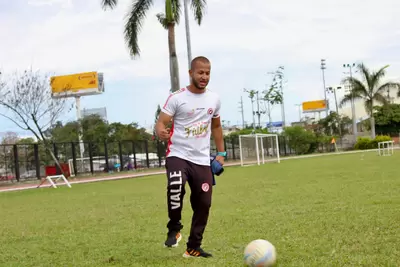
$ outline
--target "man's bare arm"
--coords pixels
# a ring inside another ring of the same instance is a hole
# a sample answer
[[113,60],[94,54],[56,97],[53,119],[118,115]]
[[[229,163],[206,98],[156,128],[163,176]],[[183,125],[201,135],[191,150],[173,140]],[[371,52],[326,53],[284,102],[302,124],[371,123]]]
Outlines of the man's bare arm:
[[213,118],[211,124],[211,129],[215,144],[218,152],[223,152],[225,151],[223,135],[222,127],[220,119],[220,117],[216,117],[218,118]]
[[167,125],[171,122],[173,117],[161,111],[158,118],[155,128],[156,128],[156,133],[159,138],[163,140],[168,140],[169,136],[169,128],[167,128]]

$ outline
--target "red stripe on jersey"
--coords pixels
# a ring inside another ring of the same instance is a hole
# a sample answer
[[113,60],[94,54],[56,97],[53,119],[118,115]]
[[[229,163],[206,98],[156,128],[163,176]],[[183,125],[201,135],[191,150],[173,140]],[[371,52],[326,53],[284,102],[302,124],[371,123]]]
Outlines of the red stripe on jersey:
[[168,102],[172,96],[182,92],[185,91],[185,88],[183,88],[179,90],[170,94],[165,103],[163,107],[165,109],[168,103]]
[[166,156],[168,156],[170,152],[170,147],[172,144],[172,138],[174,131],[174,122],[172,122],[172,125],[170,131],[170,138],[169,138],[167,147]]

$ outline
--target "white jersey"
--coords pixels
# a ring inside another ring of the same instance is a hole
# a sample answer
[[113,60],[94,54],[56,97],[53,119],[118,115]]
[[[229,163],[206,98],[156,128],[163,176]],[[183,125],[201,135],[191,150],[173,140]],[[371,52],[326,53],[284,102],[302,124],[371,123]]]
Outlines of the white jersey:
[[190,92],[186,87],[171,94],[162,108],[163,112],[173,117],[173,124],[170,131],[171,135],[168,145],[166,157],[171,157],[175,156],[192,162],[196,164],[210,166],[210,150],[211,122],[212,118],[218,118],[221,104],[219,96],[215,93],[206,89],[205,93],[197,94]]

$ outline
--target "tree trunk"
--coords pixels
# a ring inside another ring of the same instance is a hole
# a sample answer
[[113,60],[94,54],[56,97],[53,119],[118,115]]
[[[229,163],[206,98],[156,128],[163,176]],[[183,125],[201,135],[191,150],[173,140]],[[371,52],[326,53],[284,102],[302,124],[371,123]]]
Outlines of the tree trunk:
[[375,121],[373,113],[373,109],[374,101],[372,100],[370,104],[369,110],[370,120],[371,133],[371,137],[373,140],[376,136],[375,131]]
[[169,48],[170,66],[171,91],[174,92],[180,89],[179,72],[179,66],[176,52],[175,39],[175,23],[169,23],[168,26],[168,44]]
[[371,137],[373,140],[376,136],[375,129],[375,120],[373,114],[370,115],[371,132]]

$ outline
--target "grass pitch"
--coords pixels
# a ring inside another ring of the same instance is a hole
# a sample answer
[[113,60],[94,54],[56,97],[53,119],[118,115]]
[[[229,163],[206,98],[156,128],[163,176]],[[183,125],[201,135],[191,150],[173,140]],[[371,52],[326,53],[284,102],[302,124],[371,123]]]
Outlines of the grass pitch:
[[213,259],[186,259],[182,257],[190,226],[191,212],[188,189],[184,205],[183,232],[184,238],[177,249],[163,249],[167,220],[165,175],[125,180],[73,185],[72,189],[61,187],[57,189],[46,188],[17,192],[0,193],[0,266],[211,266],[243,266],[243,249],[250,240],[261,238],[271,241],[278,250],[278,266],[400,266],[400,177],[398,169],[400,154],[396,151],[392,157],[380,157],[373,153],[341,155],[283,161],[279,164],[270,164],[245,168],[228,167],[222,177],[217,177],[210,220],[204,236],[204,248],[215,254]]

